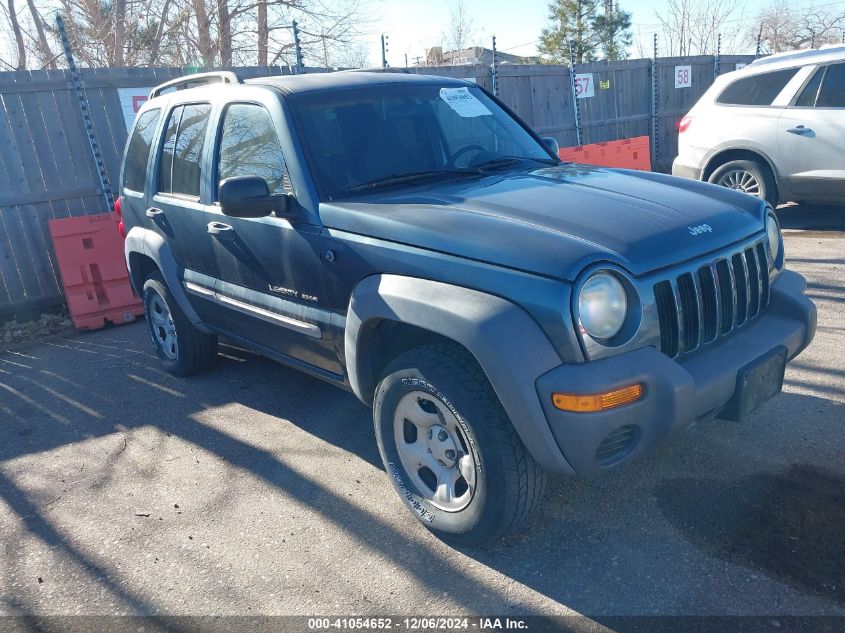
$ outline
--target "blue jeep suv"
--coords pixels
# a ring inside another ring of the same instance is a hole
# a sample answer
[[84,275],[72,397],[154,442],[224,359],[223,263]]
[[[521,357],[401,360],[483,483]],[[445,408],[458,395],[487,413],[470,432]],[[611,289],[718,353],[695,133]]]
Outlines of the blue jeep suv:
[[220,336],[349,390],[373,409],[375,435],[388,477],[414,518],[440,535],[457,543],[480,543],[499,538],[520,526],[541,502],[547,473],[574,474],[611,468],[649,451],[680,428],[715,416],[739,420],[781,389],[785,365],[808,345],[815,333],[816,307],[804,296],[805,279],[784,269],[783,243],[776,215],[764,201],[724,188],[662,175],[560,163],[553,139],[541,139],[491,94],[466,81],[398,73],[348,72],[241,80],[230,72],[189,76],[157,87],[138,115],[125,154],[119,201],[130,280],[144,303],[151,341],[166,370],[183,377],[211,366]]

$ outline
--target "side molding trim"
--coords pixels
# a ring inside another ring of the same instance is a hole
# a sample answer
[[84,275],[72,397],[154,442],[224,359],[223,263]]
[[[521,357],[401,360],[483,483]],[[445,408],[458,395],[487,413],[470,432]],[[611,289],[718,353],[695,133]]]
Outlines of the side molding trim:
[[315,325],[307,323],[281,315],[259,307],[248,304],[221,294],[215,293],[215,296],[218,302],[229,306],[239,311],[287,328],[317,339],[322,338],[322,333],[319,327]]
[[195,294],[205,297],[213,297],[215,293],[213,290],[185,280],[185,286],[187,290]]
[[[187,291],[208,300],[214,301],[240,312],[289,329],[313,338],[322,339],[322,331],[317,325],[305,322],[264,307],[253,304],[220,292],[196,282],[185,280],[184,284]],[[186,276],[201,278],[211,283],[211,278],[186,270]],[[248,288],[243,290],[248,292]]]

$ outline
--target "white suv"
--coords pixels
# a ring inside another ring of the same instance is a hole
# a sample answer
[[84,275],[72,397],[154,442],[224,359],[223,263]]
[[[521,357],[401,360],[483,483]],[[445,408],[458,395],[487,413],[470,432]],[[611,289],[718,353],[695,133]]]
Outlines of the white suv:
[[739,190],[762,198],[773,204],[786,201],[807,202],[845,202],[845,45],[817,50],[808,50],[779,54],[757,60],[742,69],[720,76],[679,124],[679,154],[673,164],[672,175],[702,180]]

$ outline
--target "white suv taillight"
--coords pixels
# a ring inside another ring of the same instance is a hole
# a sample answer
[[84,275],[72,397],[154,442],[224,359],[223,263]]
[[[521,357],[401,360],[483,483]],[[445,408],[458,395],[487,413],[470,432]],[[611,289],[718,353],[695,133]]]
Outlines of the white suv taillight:
[[126,232],[122,214],[122,199],[119,197],[115,200],[113,209],[115,217],[118,222],[118,231],[122,238],[126,238]]
[[692,121],[692,116],[687,115],[680,119],[678,125],[678,129],[679,133],[683,133],[689,128]]

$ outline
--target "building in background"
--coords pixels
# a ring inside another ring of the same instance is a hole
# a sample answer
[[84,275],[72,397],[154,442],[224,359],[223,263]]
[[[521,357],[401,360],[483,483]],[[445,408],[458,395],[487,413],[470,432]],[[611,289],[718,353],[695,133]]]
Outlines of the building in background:
[[[425,66],[471,65],[490,65],[493,61],[493,53],[492,49],[476,46],[458,50],[444,51],[442,47],[437,46],[426,49]],[[540,62],[539,57],[527,57],[505,53],[497,52],[498,63],[527,64]]]

